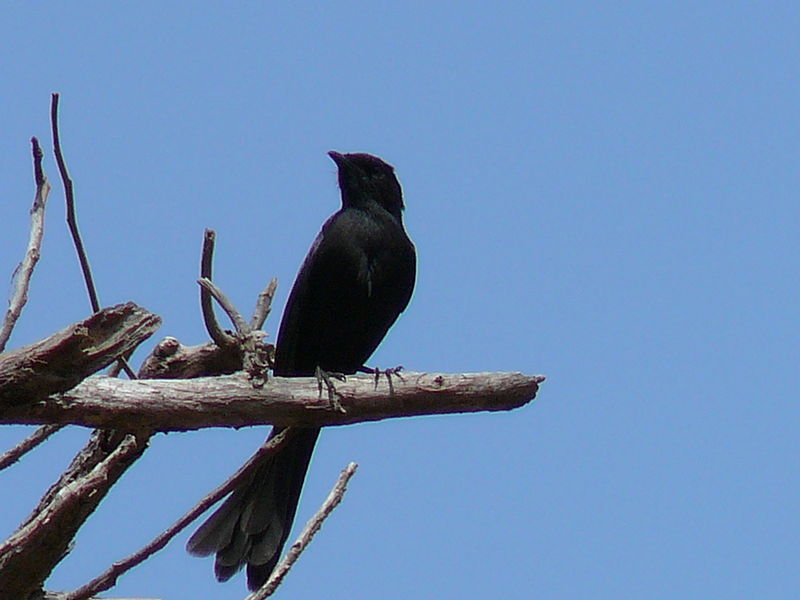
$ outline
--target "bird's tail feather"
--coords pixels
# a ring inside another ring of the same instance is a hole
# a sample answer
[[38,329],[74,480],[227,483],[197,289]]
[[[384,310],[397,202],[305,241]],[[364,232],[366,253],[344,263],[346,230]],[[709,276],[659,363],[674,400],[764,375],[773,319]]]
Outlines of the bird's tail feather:
[[[277,453],[270,456],[255,469],[253,477],[234,491],[217,510],[191,537],[187,543],[187,550],[192,554],[203,557],[216,552],[215,573],[219,581],[226,581],[247,563],[248,586],[251,590],[260,587],[269,576],[277,563],[293,522],[302,487],[316,440],[320,429],[301,429],[295,433]],[[270,435],[274,437],[281,430],[275,427]]]

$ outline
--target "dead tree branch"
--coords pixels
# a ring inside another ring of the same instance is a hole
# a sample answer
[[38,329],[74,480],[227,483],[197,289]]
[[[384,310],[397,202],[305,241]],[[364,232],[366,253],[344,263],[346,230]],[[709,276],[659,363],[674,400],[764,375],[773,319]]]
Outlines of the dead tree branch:
[[103,309],[85,320],[69,326],[44,340],[0,355],[0,414],[6,405],[33,402],[54,393],[68,390],[90,375],[107,366],[121,355],[137,346],[154,333],[161,323],[161,318],[130,302]]
[[166,546],[168,542],[195,520],[211,506],[233,490],[243,480],[251,476],[254,468],[269,455],[277,452],[291,435],[291,429],[286,429],[278,435],[266,441],[247,462],[234,473],[227,481],[207,495],[196,505],[170,527],[143,548],[124,559],[116,562],[98,577],[63,597],[63,600],[85,600],[93,595],[112,588],[120,576]]
[[175,337],[166,337],[156,345],[150,355],[145,359],[138,373],[139,378],[156,379],[186,379],[210,376],[231,374],[242,369],[242,359],[241,352],[222,348],[212,342],[194,346],[184,346]]
[[[209,289],[201,285],[200,294],[201,311],[207,331],[213,341],[219,346],[223,348],[235,347],[235,339],[228,333],[222,329],[217,320],[213,307],[212,297]],[[213,256],[216,234],[214,230],[206,229],[204,233],[201,261],[200,275],[201,279],[206,279],[211,281],[212,277],[213,261]]]
[[259,294],[253,316],[250,323],[252,329],[257,330],[262,328],[271,310],[272,303],[277,287],[277,278],[273,278],[264,290]]
[[34,592],[40,589],[41,584],[65,554],[78,528],[94,510],[109,488],[108,481],[115,482],[131,461],[145,450],[135,435],[125,435],[124,441],[100,463],[84,476],[63,487],[52,498],[51,502],[0,545],[0,588],[6,598],[27,598]]
[[251,329],[245,321],[235,306],[219,287],[208,278],[204,277],[197,281],[201,288],[213,297],[220,305],[231,320],[238,335],[244,335]]
[[324,521],[340,503],[346,491],[349,481],[355,473],[358,467],[357,463],[351,462],[341,473],[335,485],[321,507],[306,524],[298,538],[292,545],[286,554],[273,571],[269,578],[261,588],[248,596],[245,600],[263,600],[273,594],[281,583],[288,572],[311,541],[316,533],[320,530]]
[[522,406],[534,399],[543,377],[512,373],[436,374],[408,372],[404,376],[405,380],[394,385],[394,394],[388,394],[388,390],[376,389],[374,377],[369,375],[351,376],[336,385],[336,392],[346,412],[332,411],[327,397],[320,397],[316,378],[271,378],[267,384],[257,389],[244,374],[183,380],[122,380],[100,377],[91,378],[65,393],[55,395],[31,405],[9,406],[0,412],[0,424],[28,424],[61,423],[93,427],[126,429],[134,425],[158,431],[183,431],[211,427],[238,427],[264,424],[318,426],[342,425],[408,416],[486,411],[508,410]]
[[16,323],[28,298],[28,291],[32,275],[40,256],[41,245],[44,231],[44,221],[46,201],[51,187],[42,168],[43,153],[37,138],[31,138],[34,166],[34,174],[36,189],[33,204],[31,210],[31,227],[28,245],[23,260],[17,268],[15,289],[9,304],[0,332],[0,353],[4,350],[9,338]]
[[5,469],[20,459],[26,453],[38,446],[53,434],[62,428],[64,425],[45,425],[38,428],[35,432],[11,449],[0,455],[0,470]]
[[[75,206],[73,183],[69,175],[61,147],[58,120],[59,93],[53,93],[51,101],[51,126],[54,148],[54,152],[65,191],[66,211],[66,219],[78,257],[89,297],[92,311],[97,312],[101,309],[89,262],[78,227]],[[124,354],[120,354],[117,359],[121,367],[132,380],[136,375],[128,364]]]
[[51,102],[51,128],[54,147],[54,152],[62,181],[64,186],[66,203],[67,222],[76,250],[86,284],[92,310],[96,312],[100,310],[100,305],[89,263],[78,228],[75,207],[73,183],[69,175],[61,147],[58,123],[58,116],[59,94],[53,92]]

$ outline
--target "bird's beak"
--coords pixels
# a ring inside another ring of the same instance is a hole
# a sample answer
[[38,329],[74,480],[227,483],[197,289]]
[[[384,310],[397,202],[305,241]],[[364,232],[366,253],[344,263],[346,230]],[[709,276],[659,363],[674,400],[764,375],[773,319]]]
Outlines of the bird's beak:
[[329,151],[328,154],[332,160],[336,163],[339,168],[342,168],[347,161],[345,155],[335,151]]

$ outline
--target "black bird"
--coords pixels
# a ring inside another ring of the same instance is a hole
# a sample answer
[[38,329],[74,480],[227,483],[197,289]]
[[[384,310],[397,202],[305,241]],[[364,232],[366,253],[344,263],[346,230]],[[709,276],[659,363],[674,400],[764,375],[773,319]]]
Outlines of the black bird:
[[[277,340],[274,373],[279,376],[314,376],[318,368],[328,372],[351,374],[361,369],[410,300],[415,281],[416,257],[414,245],[407,235],[402,222],[403,201],[401,188],[392,166],[369,154],[342,154],[332,151],[328,154],[337,165],[343,207],[327,220],[312,245],[297,275],[281,323]],[[233,492],[216,512],[196,531],[187,544],[189,553],[202,556],[216,552],[215,573],[219,581],[226,581],[246,563],[249,589],[255,590],[266,581],[277,563],[293,522],[303,482],[320,428],[299,429],[282,449],[257,468],[252,479]],[[275,426],[270,435],[274,436],[282,430]]]

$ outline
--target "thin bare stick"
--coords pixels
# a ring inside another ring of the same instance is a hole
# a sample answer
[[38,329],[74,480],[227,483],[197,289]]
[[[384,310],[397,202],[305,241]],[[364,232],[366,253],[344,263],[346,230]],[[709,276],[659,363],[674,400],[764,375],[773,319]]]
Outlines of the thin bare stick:
[[238,469],[227,481],[207,495],[202,500],[159,536],[135,553],[115,563],[100,575],[91,581],[66,595],[62,600],[83,600],[113,587],[120,576],[135,566],[139,564],[164,547],[171,539],[195,520],[211,506],[236,488],[242,480],[250,476],[253,468],[262,462],[266,456],[275,452],[292,436],[293,430],[289,428],[264,443],[243,466]]
[[[216,344],[222,348],[226,348],[235,345],[235,339],[224,331],[217,321],[213,308],[212,297],[208,290],[201,286],[200,293],[201,310],[205,325],[210,337]],[[205,229],[204,234],[201,258],[200,278],[211,281],[212,277],[213,254],[214,250],[216,234],[214,230],[209,229]]]
[[207,278],[202,278],[197,281],[199,285],[213,296],[224,310],[231,320],[238,334],[245,335],[251,331],[250,327],[245,321],[232,302],[227,297],[217,285]]
[[[99,312],[100,305],[87,255],[80,234],[76,217],[73,184],[68,172],[61,148],[58,121],[58,115],[59,93],[53,93],[51,104],[51,125],[54,148],[54,152],[65,191],[67,222],[79,260],[93,312]],[[117,360],[130,379],[136,379],[135,373],[124,358],[121,357]]]
[[[44,600],[65,600],[67,596],[67,593],[61,592],[44,591],[42,595],[37,597],[37,599]],[[105,597],[103,598],[92,598],[88,600],[163,600],[158,598],[109,598]]]
[[[67,597],[67,593],[61,592],[44,591],[42,595],[37,597],[37,599],[44,600],[65,600]],[[163,600],[159,598],[111,598],[105,597],[103,598],[92,598],[88,600]]]
[[99,311],[100,306],[89,263],[78,228],[75,211],[73,183],[69,175],[61,149],[58,122],[58,115],[59,93],[53,93],[51,104],[51,124],[55,155],[64,187],[66,201],[67,223],[71,233],[86,284],[91,306],[94,312]]
[[0,470],[6,468],[16,462],[25,454],[43,442],[50,436],[63,427],[63,425],[45,425],[38,428],[35,432],[15,446],[15,447],[0,455]]
[[274,593],[300,555],[310,543],[314,536],[320,529],[324,521],[342,500],[349,481],[355,473],[358,467],[357,463],[351,462],[341,473],[334,487],[318,511],[306,524],[298,538],[292,545],[286,555],[276,567],[265,584],[258,590],[249,595],[245,600],[263,600]]
[[273,278],[264,290],[259,294],[253,316],[251,320],[251,325],[252,329],[257,330],[261,329],[271,310],[271,306],[277,287],[277,278]]
[[42,168],[43,153],[37,138],[31,138],[34,167],[34,172],[36,188],[31,214],[31,227],[28,244],[24,258],[16,270],[16,286],[0,331],[0,353],[4,350],[9,338],[27,300],[30,281],[35,267],[40,257],[40,252],[44,229],[44,219],[46,202],[51,187]]

